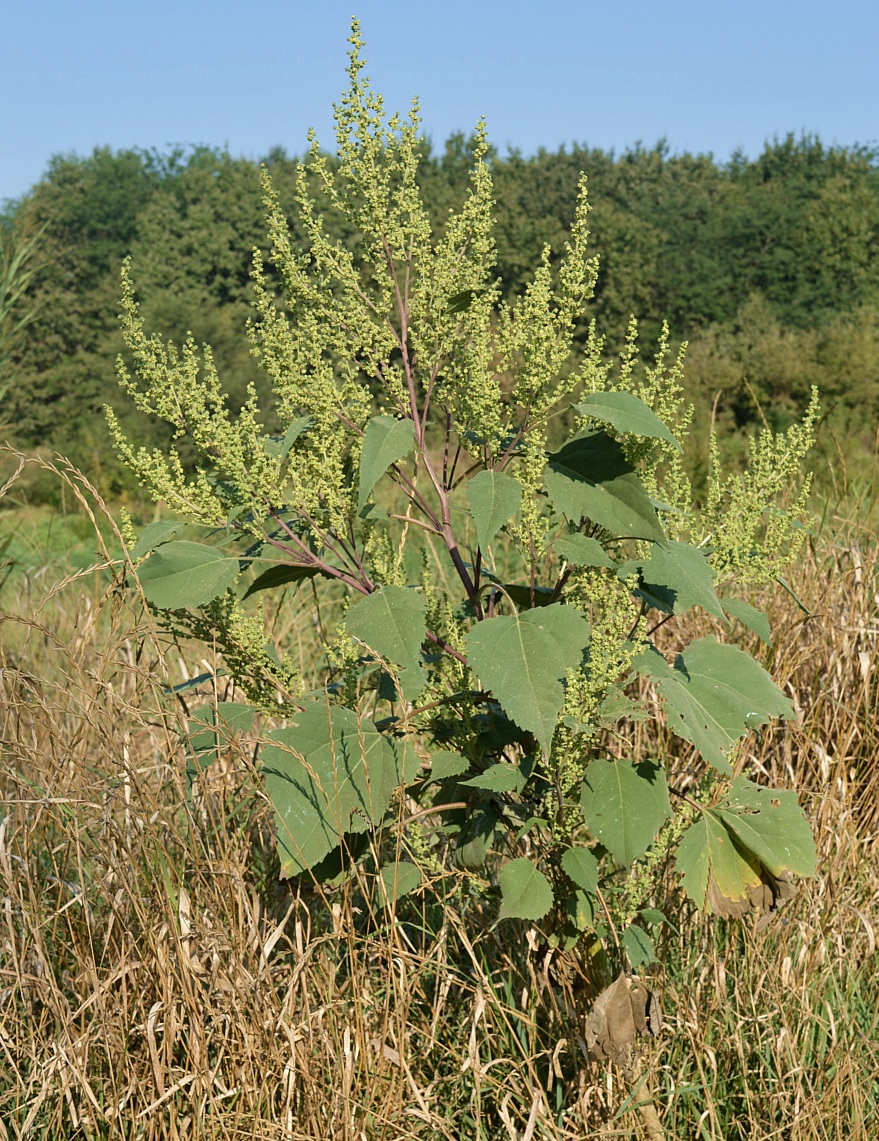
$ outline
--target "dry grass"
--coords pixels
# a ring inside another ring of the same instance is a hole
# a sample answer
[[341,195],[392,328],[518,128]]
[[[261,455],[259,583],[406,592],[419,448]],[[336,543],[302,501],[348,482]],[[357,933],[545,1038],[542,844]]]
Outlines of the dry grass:
[[[254,773],[251,745],[234,742],[189,796],[184,748],[187,709],[164,696],[162,683],[203,669],[196,659],[184,663],[142,614],[131,611],[105,567],[50,590],[33,575],[14,573],[4,585],[0,761],[0,1138],[58,1138],[389,1139],[430,1138],[525,1141],[641,1136],[632,1094],[618,1074],[584,1068],[565,998],[541,975],[524,927],[493,928],[489,890],[476,879],[448,877],[437,887],[445,902],[404,903],[392,913],[371,902],[368,889],[337,890],[326,902],[277,883],[269,813]],[[831,513],[790,582],[809,615],[782,591],[767,599],[775,636],[773,648],[751,647],[795,698],[801,721],[753,739],[741,764],[763,778],[802,789],[821,851],[821,871],[766,929],[696,918],[679,902],[657,985],[663,995],[667,1027],[644,1061],[648,1079],[634,1097],[652,1095],[668,1138],[825,1140],[876,1136],[879,1101],[879,973],[875,934],[879,916],[879,814],[877,662],[879,651],[879,563],[875,530]],[[286,634],[307,653],[313,619],[305,607]],[[66,489],[101,510],[71,472]]]

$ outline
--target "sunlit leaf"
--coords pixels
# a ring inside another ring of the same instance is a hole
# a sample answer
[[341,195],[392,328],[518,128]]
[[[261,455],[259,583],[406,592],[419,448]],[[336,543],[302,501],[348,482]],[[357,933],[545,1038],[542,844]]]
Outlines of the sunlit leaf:
[[481,472],[468,482],[467,489],[468,502],[476,527],[477,537],[480,548],[485,551],[503,526],[516,514],[521,504],[522,488],[518,481],[504,473],[486,470]]
[[578,534],[558,538],[552,547],[558,555],[574,566],[583,566],[613,569],[618,565],[606,552],[600,543],[594,538]]
[[583,846],[577,846],[566,850],[563,854],[561,861],[563,870],[573,883],[584,890],[593,893],[597,890],[598,882],[599,863],[591,850]]
[[766,614],[740,599],[722,599],[721,604],[726,614],[740,622],[767,644],[771,644],[771,631],[769,621]]
[[626,578],[634,567],[640,568],[645,593],[649,598],[655,586],[661,588],[659,608],[673,614],[681,614],[697,605],[714,616],[723,619],[724,612],[714,590],[712,570],[704,553],[690,544],[667,540],[651,544],[649,557],[625,564],[618,572],[619,577]]
[[386,416],[375,416],[368,422],[364,436],[361,455],[358,506],[362,509],[366,504],[372,489],[389,467],[411,453],[414,446],[414,425],[411,419],[400,420]]
[[676,862],[685,890],[698,906],[725,916],[740,917],[750,910],[768,911],[790,893],[789,875],[812,876],[817,864],[813,835],[793,792],[758,787],[742,776],[733,782],[726,797],[714,808],[705,810],[701,819],[690,827],[679,843]]
[[377,653],[407,670],[419,672],[421,646],[426,636],[425,615],[426,609],[424,599],[417,591],[395,586],[386,586],[378,589],[354,606],[346,616],[346,626],[349,634],[367,644]]
[[645,402],[633,394],[625,391],[602,391],[589,394],[575,408],[581,415],[609,423],[620,433],[628,433],[642,437],[661,439],[673,445],[678,452],[683,452],[680,443],[670,430]]
[[512,616],[500,616],[480,622],[470,632],[467,639],[467,653],[471,665],[485,687],[497,697],[507,715],[523,729],[534,734],[544,747],[549,747],[564,697],[563,681],[568,671],[579,665],[589,637],[589,626],[576,609],[558,603]]
[[649,848],[662,825],[671,815],[666,778],[661,766],[649,760],[633,766],[629,761],[595,760],[587,767],[581,795],[581,807],[585,823],[591,832],[620,864],[629,865]]
[[191,606],[201,606],[213,600],[233,585],[239,572],[239,558],[226,556],[215,548],[185,540],[176,540],[160,546],[137,571],[137,576],[148,602],[161,609],[180,609]]
[[402,746],[379,733],[372,723],[342,706],[313,708],[296,714],[289,727],[273,731],[261,752],[266,790],[276,812],[282,877],[297,875],[314,866],[338,846],[344,833],[361,831],[380,822],[388,808],[394,789],[405,780],[407,764]]
[[502,901],[499,918],[518,918],[533,921],[537,921],[543,918],[553,906],[553,894],[551,885],[543,874],[531,860],[523,857],[512,860],[503,867],[499,874]]
[[614,535],[659,540],[665,537],[659,518],[641,481],[627,460],[620,443],[601,431],[578,434],[550,457],[544,476],[547,492],[556,510],[575,522],[586,517]]
[[758,663],[746,653],[736,647],[719,643],[712,635],[691,643],[677,659],[673,669],[654,651],[643,652],[633,664],[642,673],[655,679],[657,688],[666,701],[670,726],[675,733],[696,746],[708,762],[724,773],[732,772],[727,755],[732,745],[750,730],[776,716],[793,718],[793,706]]

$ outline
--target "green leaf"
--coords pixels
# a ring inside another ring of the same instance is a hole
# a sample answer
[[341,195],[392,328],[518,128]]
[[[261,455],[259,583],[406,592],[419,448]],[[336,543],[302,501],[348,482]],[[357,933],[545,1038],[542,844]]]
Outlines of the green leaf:
[[461,313],[469,309],[473,301],[487,292],[485,288],[477,289],[465,289],[450,296],[447,306],[447,313],[450,315]]
[[282,876],[286,878],[307,871],[340,845],[344,833],[359,832],[383,820],[395,788],[407,778],[407,758],[399,743],[380,734],[372,723],[341,706],[312,708],[295,715],[290,727],[273,731],[262,755],[266,791],[275,808],[278,827],[278,847]]
[[458,835],[453,861],[456,867],[472,871],[478,870],[485,864],[501,819],[491,806],[487,805],[475,809],[467,815]]
[[793,706],[758,663],[746,653],[736,647],[719,643],[712,635],[692,643],[677,659],[673,669],[655,652],[642,653],[633,664],[638,671],[653,678],[668,707],[669,725],[677,735],[694,744],[706,760],[723,773],[732,773],[727,754],[732,745],[750,730],[776,716],[793,718]]
[[771,631],[767,615],[740,599],[722,599],[721,604],[726,614],[741,622],[745,627],[757,635],[767,645],[771,643]]
[[467,489],[468,502],[476,525],[478,544],[485,552],[499,531],[519,510],[521,503],[522,489],[518,481],[503,473],[485,470],[481,472],[468,482]]
[[206,705],[195,711],[189,723],[189,736],[186,742],[188,748],[187,773],[191,783],[197,771],[205,769],[218,758],[220,750],[234,733],[240,731],[249,731],[253,726],[254,708],[248,705],[234,702],[218,702],[216,706]]
[[521,857],[508,862],[500,871],[499,880],[502,896],[502,902],[498,919],[519,918],[536,922],[543,918],[553,906],[553,894],[551,886],[547,879],[531,860]]
[[621,391],[592,392],[582,403],[575,406],[580,415],[609,423],[619,432],[633,434],[641,437],[661,439],[673,445],[678,452],[683,452],[680,443],[664,423],[649,407],[646,403],[632,393]]
[[[504,590],[509,597],[520,610],[532,609],[532,592],[530,586],[525,586],[518,584],[503,583]],[[533,607],[547,606],[551,603],[554,592],[553,588],[535,586],[533,594]]]
[[501,616],[481,621],[467,635],[468,660],[485,688],[494,693],[508,717],[524,730],[532,733],[548,750],[564,698],[564,679],[568,671],[578,667],[589,638],[589,625],[574,608],[557,603],[512,616]]
[[466,772],[470,769],[470,761],[460,754],[448,751],[433,754],[431,758],[431,769],[430,776],[431,780],[444,780],[459,776]]
[[462,786],[472,787],[480,790],[497,793],[502,793],[521,789],[524,783],[522,774],[517,766],[502,762],[499,762],[490,766],[482,773],[470,779],[460,782]]
[[602,567],[611,569],[617,567],[617,563],[609,557],[603,547],[596,539],[579,534],[575,534],[558,539],[552,547],[558,555],[574,566]]
[[587,892],[596,893],[598,886],[598,877],[599,865],[598,861],[590,849],[582,846],[566,849],[561,860],[563,870],[573,883]]
[[368,502],[358,513],[358,518],[367,523],[378,525],[390,525],[390,516],[386,510],[379,505],[373,502]]
[[[666,540],[652,545],[649,559],[638,560],[646,591],[650,592],[652,587],[658,586],[670,592],[667,601],[668,605],[657,607],[671,613],[682,614],[697,604],[713,616],[723,619],[725,614],[714,590],[712,570],[703,552],[687,543]],[[617,572],[623,580],[628,574],[633,563],[628,563]]]
[[657,540],[665,538],[658,516],[641,481],[627,460],[620,444],[603,432],[578,434],[550,457],[544,476],[547,492],[555,508],[575,523],[585,517],[615,535]]
[[628,866],[648,849],[662,825],[671,815],[666,778],[663,768],[655,762],[645,761],[635,766],[627,761],[595,760],[586,769],[581,796],[581,807],[585,823],[591,832],[620,864]]
[[372,489],[389,467],[411,453],[414,446],[414,425],[411,419],[400,420],[386,416],[375,416],[368,422],[364,436],[360,464],[359,498],[358,506],[361,510],[366,504]]
[[346,626],[349,634],[370,646],[377,654],[406,669],[416,671],[420,669],[421,646],[426,636],[426,609],[423,597],[415,590],[394,586],[386,586],[378,589],[361,601],[347,613]]
[[141,558],[172,538],[187,526],[186,522],[181,520],[160,520],[146,526],[130,553],[133,559]]
[[384,900],[386,906],[407,895],[420,886],[422,879],[420,869],[413,863],[406,861],[400,861],[383,866],[380,871],[380,878]]
[[639,926],[632,924],[624,932],[621,939],[622,945],[631,965],[634,969],[651,964],[656,960],[655,946],[649,934]]
[[257,592],[268,589],[272,589],[293,582],[299,582],[315,576],[321,572],[318,568],[288,563],[281,563],[272,566],[258,576],[250,585],[242,597],[244,599]]
[[313,427],[316,422],[314,416],[306,416],[296,419],[291,423],[283,437],[277,436],[270,436],[264,437],[264,449],[269,456],[283,461],[288,454],[293,444],[308,430]]
[[797,800],[796,793],[758,786],[742,776],[735,779],[718,811],[726,825],[743,847],[756,856],[764,867],[776,878],[787,872],[802,876],[813,876],[818,868],[813,833]]
[[682,877],[683,886],[688,896],[701,908],[712,910],[717,914],[735,917],[745,914],[750,908],[749,895],[762,884],[756,861],[752,862],[740,851],[720,818],[711,810],[706,810],[701,818],[685,832],[679,843],[676,858],[676,866]]
[[793,792],[759,787],[741,776],[733,782],[726,797],[713,809],[705,810],[703,817],[684,834],[678,848],[676,863],[688,895],[701,907],[725,916],[739,917],[752,908],[770,911],[778,899],[784,899],[789,874],[808,876],[815,875],[817,860],[812,833]]
[[594,931],[596,926],[596,901],[593,895],[585,891],[579,889],[572,894],[568,896],[565,902],[565,910],[570,921],[579,932]]
[[215,548],[184,540],[178,540],[165,544],[153,553],[136,573],[148,602],[161,609],[178,609],[206,604],[223,593],[232,586],[239,572],[239,560],[235,557],[224,556]]

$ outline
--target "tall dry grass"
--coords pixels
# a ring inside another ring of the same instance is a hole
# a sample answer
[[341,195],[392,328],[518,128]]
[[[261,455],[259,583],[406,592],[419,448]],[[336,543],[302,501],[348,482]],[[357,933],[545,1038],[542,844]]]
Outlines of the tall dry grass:
[[[651,1098],[668,1138],[821,1140],[874,1137],[879,1127],[879,973],[875,934],[879,918],[879,780],[877,776],[879,591],[876,530],[864,513],[843,505],[827,517],[788,581],[805,609],[780,589],[764,597],[775,635],[772,648],[750,647],[794,698],[800,719],[749,740],[740,764],[761,779],[799,788],[819,840],[820,874],[766,927],[706,919],[678,900],[653,986],[662,993],[666,1028],[645,1056],[641,1083],[633,1090],[618,1073],[585,1067],[568,996],[545,974],[525,925],[494,926],[490,890],[478,877],[444,876],[434,900],[383,908],[365,883],[319,896],[277,882],[269,812],[254,769],[253,740],[233,740],[190,791],[183,742],[195,697],[167,698],[162,686],[217,667],[200,649],[176,650],[123,593],[112,546],[97,550],[96,568],[49,588],[36,575],[13,568],[3,587],[0,768],[0,1138],[284,1139],[528,1141],[642,1136],[634,1103]],[[313,668],[314,614],[304,592],[281,634]],[[82,511],[104,508],[74,472],[57,470]],[[642,746],[672,749],[683,772],[689,755],[650,722]]]

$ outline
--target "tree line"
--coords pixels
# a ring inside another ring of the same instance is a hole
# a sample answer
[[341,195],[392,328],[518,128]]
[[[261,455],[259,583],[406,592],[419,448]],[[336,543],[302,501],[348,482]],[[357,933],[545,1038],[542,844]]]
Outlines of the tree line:
[[[869,148],[825,146],[818,138],[789,136],[770,143],[754,160],[737,153],[724,163],[708,155],[672,154],[664,144],[620,153],[578,146],[524,156],[516,151],[491,155],[497,218],[497,271],[507,299],[521,294],[545,245],[556,266],[573,222],[580,171],[588,174],[593,249],[600,259],[598,286],[579,335],[594,317],[609,355],[623,348],[631,315],[639,317],[645,355],[667,320],[673,340],[689,342],[687,384],[701,423],[710,416],[731,429],[746,429],[765,418],[780,428],[806,404],[811,384],[820,385],[825,409],[851,457],[868,453],[879,414],[879,157]],[[252,251],[267,244],[256,163],[208,148],[157,151],[96,149],[90,156],[57,156],[39,183],[0,213],[5,265],[27,246],[29,275],[8,314],[10,327],[27,315],[26,335],[16,337],[5,351],[3,421],[19,446],[56,448],[84,466],[108,493],[124,491],[124,479],[108,447],[102,406],[110,401],[142,439],[158,429],[142,422],[115,385],[115,361],[123,346],[117,323],[120,263],[129,255],[146,325],[166,337],[209,342],[234,405],[259,373],[242,332],[250,313]],[[419,180],[437,231],[466,193],[472,140],[458,133],[435,152],[425,140]],[[283,203],[292,205],[299,160],[277,148],[264,158]],[[338,218],[326,217],[326,227],[345,243],[357,242]]]

